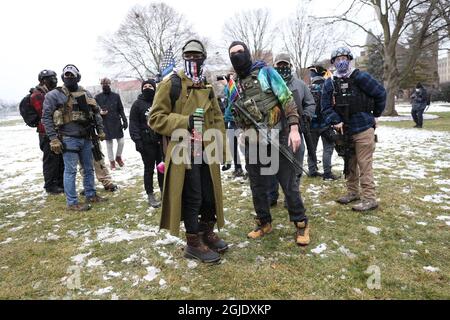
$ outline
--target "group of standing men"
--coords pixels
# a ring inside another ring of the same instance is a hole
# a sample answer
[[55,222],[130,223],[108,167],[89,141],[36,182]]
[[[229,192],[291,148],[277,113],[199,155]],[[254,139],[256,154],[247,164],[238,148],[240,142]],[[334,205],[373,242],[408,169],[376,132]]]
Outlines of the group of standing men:
[[[319,66],[310,66],[312,84],[310,88],[294,76],[289,56],[285,54],[278,55],[273,68],[262,61],[254,61],[246,44],[236,40],[229,47],[228,52],[235,76],[228,80],[229,89],[234,85],[236,92],[227,106],[232,117],[233,125],[245,131],[257,130],[254,140],[250,135],[244,139],[246,164],[254,206],[256,227],[246,235],[251,239],[259,239],[272,232],[272,218],[270,208],[277,196],[279,184],[285,196],[285,206],[295,230],[295,242],[302,247],[310,243],[310,222],[299,190],[301,173],[296,169],[303,160],[305,149],[302,126],[307,122],[313,129],[312,143],[316,146],[320,136],[324,144],[323,160],[325,181],[338,179],[331,171],[331,156],[336,136],[349,136],[346,160],[347,194],[337,200],[341,205],[362,199],[353,209],[359,211],[373,210],[378,206],[372,168],[375,137],[376,119],[384,111],[386,95],[384,88],[368,73],[353,69],[349,63],[354,58],[348,48],[339,48],[332,53],[331,62],[337,70],[331,75]],[[151,205],[156,207],[160,205],[153,195],[153,171],[158,163],[165,160],[164,171],[158,171],[158,180],[162,195],[161,227],[175,235],[179,234],[180,222],[184,221],[186,237],[185,257],[198,259],[204,262],[217,262],[229,245],[214,232],[216,224],[219,229],[224,226],[223,199],[220,165],[229,165],[230,159],[226,139],[224,118],[212,87],[206,80],[203,71],[208,52],[199,40],[190,40],[184,46],[182,52],[184,68],[160,83],[158,89],[154,80],[142,82],[142,93],[132,107],[130,114],[130,135],[142,157],[144,165],[144,184]],[[112,168],[114,160],[122,166],[123,132],[128,126],[119,97],[110,91],[110,80],[102,79],[103,93],[94,98],[78,84],[82,76],[76,66],[68,65],[63,69],[62,78],[64,86],[56,88],[56,72],[42,78],[43,94],[43,140],[47,139],[53,158],[61,154],[64,161],[64,181],[53,179],[55,186],[65,190],[69,210],[88,210],[88,203],[105,201],[95,191],[92,144],[94,135],[109,140],[118,139],[118,155],[113,158],[112,143],[108,143],[108,155]],[[76,166],[80,159],[84,174],[84,189],[87,204],[79,205],[75,189]],[[115,113],[107,105],[120,105],[114,117],[123,120],[119,128],[115,123],[111,127],[101,117]],[[308,172],[310,176],[319,176],[316,159],[309,153]],[[261,125],[271,133],[276,132],[276,140],[264,140]],[[277,170],[267,175],[267,170],[275,161]],[[212,130],[214,139],[206,139],[207,133]],[[264,153],[269,155],[270,163],[263,157]]]

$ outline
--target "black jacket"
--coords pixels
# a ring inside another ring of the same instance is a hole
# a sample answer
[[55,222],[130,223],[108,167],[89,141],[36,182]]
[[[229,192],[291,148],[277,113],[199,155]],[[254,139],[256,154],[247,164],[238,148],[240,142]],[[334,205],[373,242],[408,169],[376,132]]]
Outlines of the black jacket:
[[104,131],[106,135],[106,140],[119,139],[124,137],[123,128],[128,126],[127,118],[126,118],[120,96],[116,93],[112,92],[108,94],[101,93],[95,96],[95,98],[100,108],[104,110],[106,109],[109,112],[103,116]]
[[144,142],[146,143],[150,142],[157,143],[158,141],[158,135],[147,125],[147,120],[153,100],[149,101],[144,100],[142,93],[138,98],[133,104],[131,108],[130,115],[130,135],[132,140],[136,143]]

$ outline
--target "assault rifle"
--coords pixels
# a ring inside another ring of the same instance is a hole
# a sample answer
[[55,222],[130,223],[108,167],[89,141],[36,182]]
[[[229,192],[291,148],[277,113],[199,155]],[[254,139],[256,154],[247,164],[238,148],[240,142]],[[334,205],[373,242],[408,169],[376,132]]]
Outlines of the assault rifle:
[[299,112],[299,119],[300,129],[304,137],[305,143],[308,151],[308,155],[316,166],[318,162],[316,154],[316,147],[315,147],[312,139],[310,125],[310,121],[304,113],[303,107],[298,90],[295,89],[291,91],[296,105]]
[[343,115],[343,134],[338,133],[335,137],[335,149],[339,156],[343,157],[344,161],[344,168],[343,173],[346,178],[349,173],[349,164],[351,156],[355,153],[353,141],[350,133],[350,129],[348,125],[350,117],[350,106],[348,102],[348,96],[342,95],[340,103],[336,103],[336,108],[339,110],[343,110],[342,117]]
[[306,174],[308,174],[303,168],[301,164],[297,159],[289,148],[289,147],[279,143],[279,141],[274,140],[272,141],[270,136],[268,132],[269,130],[266,124],[256,121],[250,113],[243,107],[238,103],[233,103],[235,113],[237,111],[240,115],[247,119],[253,125],[260,135],[262,143],[271,144],[278,151],[293,165],[294,169],[300,176],[302,171]]
[[103,153],[101,152],[99,139],[96,130],[98,131],[98,126],[95,114],[90,112],[92,107],[87,104],[86,98],[85,94],[75,98],[79,107],[79,110],[84,112],[89,120],[89,136],[92,142],[93,147],[92,148],[93,156],[95,161],[101,161],[104,157]]

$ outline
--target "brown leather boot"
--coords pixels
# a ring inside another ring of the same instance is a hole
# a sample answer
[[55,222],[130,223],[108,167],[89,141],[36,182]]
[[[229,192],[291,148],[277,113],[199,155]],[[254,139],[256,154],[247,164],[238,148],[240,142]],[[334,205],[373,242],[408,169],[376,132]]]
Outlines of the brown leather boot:
[[92,197],[86,197],[86,203],[96,203],[105,202],[109,199],[107,198],[101,197],[97,195],[96,195]]
[[301,246],[305,246],[309,244],[310,243],[309,228],[309,224],[305,221],[301,221],[303,222],[294,222],[296,228],[296,232],[295,239],[297,245]]
[[221,253],[227,250],[228,248],[228,244],[224,241],[216,234],[214,232],[215,221],[205,222],[201,221],[199,222],[200,230],[199,235],[201,236],[204,244],[208,246],[211,250]]
[[87,211],[91,209],[91,205],[87,204],[77,204],[75,205],[69,205],[67,208],[68,210],[73,211]]
[[260,220],[259,219],[255,219],[257,226],[254,230],[249,233],[248,233],[247,237],[251,239],[258,239],[262,237],[266,234],[268,234],[272,232],[272,227],[271,223],[268,223],[262,224]]
[[110,166],[111,170],[115,170],[116,168],[114,159],[113,161],[110,161]]
[[197,234],[186,234],[187,245],[185,248],[184,253],[184,257],[190,259],[196,259],[202,262],[207,263],[217,263],[220,259],[220,255],[216,252],[215,252],[210,249],[202,242],[201,237]]

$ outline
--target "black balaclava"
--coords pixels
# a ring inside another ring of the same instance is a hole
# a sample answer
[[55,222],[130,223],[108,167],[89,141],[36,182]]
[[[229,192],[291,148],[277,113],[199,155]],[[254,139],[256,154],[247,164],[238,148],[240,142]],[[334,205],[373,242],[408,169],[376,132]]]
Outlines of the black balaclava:
[[[155,80],[151,79],[144,81],[141,86],[142,96],[145,101],[149,102],[153,101],[153,99],[155,94],[156,84]],[[148,88],[144,90],[143,88],[145,84],[151,84],[153,88],[153,90],[149,88]]]
[[231,48],[237,45],[241,45],[244,49],[244,53],[236,53],[231,56],[230,54],[230,60],[232,64],[234,69],[240,78],[244,78],[248,76],[250,74],[252,65],[252,61],[249,49],[245,43],[238,41],[234,41],[229,47],[228,53],[229,52]]
[[57,87],[57,83],[58,81],[56,77],[57,76],[54,76],[50,77],[44,78],[44,83],[46,87],[50,90],[52,90]]
[[77,77],[73,78],[68,78],[64,77],[63,80],[65,86],[70,92],[74,92],[78,90],[78,81]]

